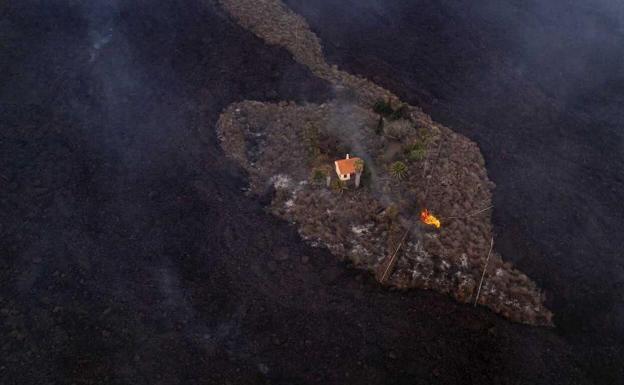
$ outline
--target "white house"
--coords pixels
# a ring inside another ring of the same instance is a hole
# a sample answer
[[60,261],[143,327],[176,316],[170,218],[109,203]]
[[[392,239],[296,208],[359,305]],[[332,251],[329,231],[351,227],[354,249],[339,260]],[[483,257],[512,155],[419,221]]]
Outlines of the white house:
[[[359,177],[362,173],[364,164],[360,157],[355,157],[351,158],[348,153],[345,159],[342,159],[335,161],[335,170],[340,180],[347,181],[351,179],[351,175],[356,175],[356,187],[359,186]],[[358,164],[361,165],[361,169],[358,170]]]

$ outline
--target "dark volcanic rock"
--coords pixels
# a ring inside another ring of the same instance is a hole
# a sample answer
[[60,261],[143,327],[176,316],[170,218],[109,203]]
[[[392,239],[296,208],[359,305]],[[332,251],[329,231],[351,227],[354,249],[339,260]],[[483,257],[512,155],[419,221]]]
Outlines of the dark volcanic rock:
[[475,140],[484,154],[489,174],[497,187],[494,193],[494,221],[498,250],[551,294],[550,306],[561,334],[578,347],[574,352],[592,378],[602,383],[624,382],[623,367],[618,362],[624,351],[624,300],[621,294],[624,271],[621,261],[624,220],[624,159],[622,126],[624,122],[624,71],[622,65],[624,49],[621,43],[624,9],[619,2],[548,1],[542,2],[497,0],[477,2],[445,1],[377,1],[285,0],[286,4],[306,19],[322,40],[327,60],[350,72],[362,75],[387,88],[409,102],[420,105],[436,120]]
[[[0,310],[0,383],[9,384],[83,383],[87,384],[366,383],[566,383],[583,380],[567,347],[558,337],[543,330],[512,325],[483,310],[461,306],[433,293],[389,293],[371,284],[353,285],[355,273],[347,269],[332,275],[332,286],[326,285],[322,270],[335,264],[333,255],[302,245],[293,228],[265,213],[260,205],[244,195],[242,172],[219,151],[213,129],[219,111],[234,101],[246,99],[288,99],[321,101],[331,93],[328,87],[292,61],[286,52],[270,47],[237,26],[211,2],[166,0],[102,2],[21,1],[0,5],[0,182],[13,184],[0,195]],[[277,245],[289,249],[290,261],[301,255],[310,256],[310,269],[269,271],[270,250]],[[395,351],[395,361],[385,357],[388,351]],[[36,180],[46,191],[34,190]],[[497,335],[486,332],[496,325]]]

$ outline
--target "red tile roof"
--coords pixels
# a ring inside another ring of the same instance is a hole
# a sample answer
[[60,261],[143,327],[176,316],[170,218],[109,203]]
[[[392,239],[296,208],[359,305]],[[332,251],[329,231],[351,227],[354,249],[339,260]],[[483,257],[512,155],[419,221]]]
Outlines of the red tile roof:
[[353,158],[337,160],[335,163],[338,169],[340,174],[344,175],[349,174],[354,174],[356,171],[355,163],[361,159],[357,157],[353,157]]

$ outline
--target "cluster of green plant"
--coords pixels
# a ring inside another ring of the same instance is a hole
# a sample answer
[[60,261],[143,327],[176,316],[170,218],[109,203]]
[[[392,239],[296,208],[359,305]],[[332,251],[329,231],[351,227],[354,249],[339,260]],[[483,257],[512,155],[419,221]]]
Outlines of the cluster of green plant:
[[426,129],[422,128],[418,130],[418,139],[407,145],[404,149],[405,154],[407,159],[413,161],[418,161],[422,160],[426,157],[427,151],[430,135]]
[[339,179],[333,179],[331,182],[330,186],[332,190],[336,192],[341,193],[348,189],[346,182]]
[[382,116],[388,117],[389,116],[394,112],[394,110],[391,105],[390,101],[379,100],[374,104],[373,108],[374,112]]
[[418,129],[418,134],[420,139],[425,145],[428,144],[431,137],[431,134],[426,128],[422,127]]
[[373,109],[376,113],[390,120],[405,119],[409,117],[409,112],[407,104],[401,103],[398,107],[394,108],[390,101],[379,100],[374,104]]
[[404,162],[400,161],[396,161],[390,165],[390,172],[393,177],[398,180],[402,180],[406,177],[408,172],[408,168],[406,164]]
[[357,173],[361,173],[363,171],[364,167],[364,161],[361,159],[357,159],[355,162],[354,166]]
[[408,158],[413,161],[420,161],[424,159],[426,155],[426,149],[423,147],[417,147],[409,152],[408,154]]
[[408,160],[415,161],[419,161],[424,159],[426,155],[427,148],[425,143],[421,140],[417,140],[405,147],[405,153]]
[[392,120],[405,119],[409,118],[409,111],[407,105],[403,103],[396,108],[389,117]]
[[320,184],[318,185],[325,183],[327,175],[326,171],[320,168],[315,168],[312,173],[311,178],[312,182],[315,184]]

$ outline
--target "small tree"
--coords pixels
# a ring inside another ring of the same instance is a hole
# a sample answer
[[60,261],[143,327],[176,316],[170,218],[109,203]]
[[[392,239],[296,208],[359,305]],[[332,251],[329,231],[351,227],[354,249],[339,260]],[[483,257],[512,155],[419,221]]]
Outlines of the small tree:
[[408,159],[412,161],[418,161],[423,159],[426,155],[426,144],[420,140],[416,140],[411,144],[405,147],[405,153]]
[[376,113],[382,116],[388,116],[394,112],[393,108],[392,108],[390,100],[385,101],[383,100],[379,100],[374,104],[373,109]]
[[325,182],[325,177],[326,176],[324,171],[318,168],[317,168],[313,170],[311,178],[312,182],[319,185]]
[[383,134],[384,130],[384,118],[380,114],[378,122],[375,128],[375,134],[379,135]]
[[358,188],[360,184],[360,180],[362,173],[364,169],[364,161],[361,159],[357,159],[354,164],[356,176],[355,177],[355,187]]
[[373,109],[376,113],[391,120],[405,119],[409,118],[409,109],[406,103],[400,103],[398,107],[394,109],[392,101],[388,98],[387,100],[379,100],[374,104]]
[[420,141],[425,145],[427,145],[429,142],[431,138],[432,133],[426,128],[425,127],[421,127],[417,130],[420,138]]
[[332,190],[336,192],[341,193],[348,189],[347,184],[343,181],[339,179],[334,179],[333,181],[332,179],[331,186]]
[[312,172],[311,179],[313,183],[318,185],[325,184],[326,187],[330,187],[332,167],[325,165],[315,167]]
[[405,163],[401,161],[396,161],[390,165],[390,172],[392,176],[398,180],[403,180],[407,175],[408,169]]
[[392,120],[406,119],[409,118],[409,110],[406,103],[401,103],[398,108],[394,109],[392,113],[390,114],[389,118]]
[[419,161],[424,159],[426,155],[426,151],[424,147],[419,147],[411,150],[408,154],[408,158],[413,161]]

